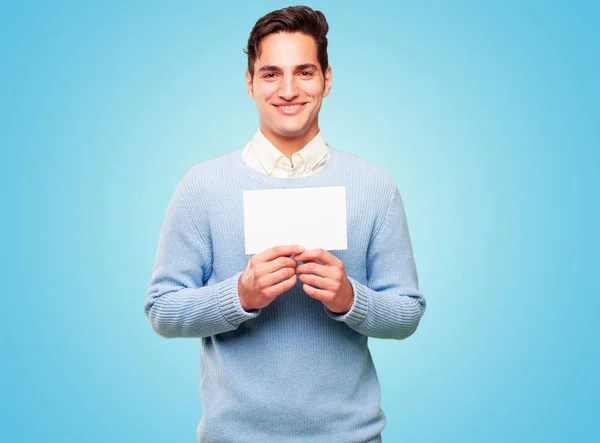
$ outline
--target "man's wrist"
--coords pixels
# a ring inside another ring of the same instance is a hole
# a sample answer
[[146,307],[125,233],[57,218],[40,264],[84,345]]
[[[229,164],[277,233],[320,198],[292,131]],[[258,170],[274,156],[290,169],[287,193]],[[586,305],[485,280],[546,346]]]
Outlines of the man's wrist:
[[238,295],[242,309],[246,310],[244,311],[249,311],[249,310],[246,304],[245,306],[244,300],[243,291],[243,286],[241,283],[241,275],[238,280]]

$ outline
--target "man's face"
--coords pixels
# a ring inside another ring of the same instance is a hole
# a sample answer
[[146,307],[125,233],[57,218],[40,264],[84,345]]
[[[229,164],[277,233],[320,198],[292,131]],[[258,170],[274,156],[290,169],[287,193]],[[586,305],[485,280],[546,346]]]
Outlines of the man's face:
[[328,95],[331,85],[331,70],[329,66],[324,76],[317,58],[317,46],[314,38],[299,32],[269,34],[261,41],[261,53],[254,66],[254,77],[250,78],[250,72],[246,70],[246,86],[250,97],[254,99],[260,115],[260,128],[264,135],[272,141],[286,139],[297,139],[307,143],[318,133],[318,115],[323,97]]

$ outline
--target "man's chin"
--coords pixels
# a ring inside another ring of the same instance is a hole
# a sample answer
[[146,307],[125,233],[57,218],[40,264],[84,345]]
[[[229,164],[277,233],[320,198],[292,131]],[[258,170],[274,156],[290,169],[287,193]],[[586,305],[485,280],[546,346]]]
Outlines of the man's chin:
[[285,138],[295,138],[303,136],[308,132],[308,128],[304,127],[279,127],[273,132],[279,136]]

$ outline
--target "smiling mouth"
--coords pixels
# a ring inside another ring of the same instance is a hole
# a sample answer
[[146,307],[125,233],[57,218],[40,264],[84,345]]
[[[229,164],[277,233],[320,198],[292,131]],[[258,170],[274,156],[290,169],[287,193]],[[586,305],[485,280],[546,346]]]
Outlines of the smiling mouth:
[[306,104],[304,103],[300,104],[286,105],[274,105],[280,112],[287,115],[291,115],[296,113]]
[[283,109],[295,109],[303,105],[304,104],[295,104],[293,105],[274,105],[276,106]]

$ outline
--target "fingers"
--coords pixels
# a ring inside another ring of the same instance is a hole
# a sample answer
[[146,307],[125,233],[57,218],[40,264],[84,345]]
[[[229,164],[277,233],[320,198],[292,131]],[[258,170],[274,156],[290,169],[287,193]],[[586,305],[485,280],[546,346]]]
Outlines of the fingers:
[[302,286],[303,291],[311,297],[317,299],[321,301],[330,300],[333,298],[334,294],[330,291],[313,287],[313,286],[306,284]]
[[280,269],[285,268],[296,268],[297,262],[293,259],[289,257],[280,257],[269,262],[256,264],[258,270],[259,268],[261,273],[272,273]]
[[313,274],[321,277],[328,278],[339,278],[340,276],[341,270],[333,266],[322,265],[315,262],[309,262],[297,266],[295,270],[296,274]]
[[297,278],[294,273],[290,278],[271,286],[264,290],[265,295],[271,298],[275,298],[284,292],[290,289],[296,284]]
[[293,254],[298,254],[304,252],[304,247],[297,245],[283,245],[281,246],[275,246],[259,253],[253,256],[251,260],[255,261],[256,263],[267,262],[271,261],[279,257],[285,256],[289,257]]
[[313,249],[307,250],[294,256],[295,261],[303,261],[303,262],[320,260],[324,262],[325,265],[340,267],[343,267],[343,262],[335,256],[329,252],[323,249],[319,248],[317,249]]
[[245,310],[262,308],[268,305],[279,295],[294,286],[297,280],[295,273],[297,262],[289,256],[300,253],[304,250],[301,246],[293,245],[275,246],[251,257],[238,282],[238,292],[242,306]]
[[339,284],[335,281],[331,279],[321,277],[317,275],[307,274],[299,274],[298,279],[302,282],[308,285],[315,287],[319,289],[331,291],[335,293],[339,290]]
[[299,263],[300,261],[304,264],[309,263],[315,263],[323,266],[325,263],[321,260],[320,259],[312,260],[304,259],[306,260],[298,260]]
[[295,269],[293,268],[286,267],[274,272],[266,274],[264,274],[257,278],[257,284],[259,288],[263,291],[272,286],[283,280],[288,279],[293,276],[295,276]]

